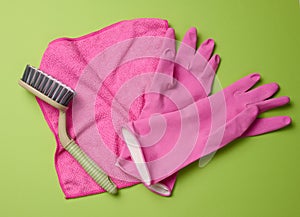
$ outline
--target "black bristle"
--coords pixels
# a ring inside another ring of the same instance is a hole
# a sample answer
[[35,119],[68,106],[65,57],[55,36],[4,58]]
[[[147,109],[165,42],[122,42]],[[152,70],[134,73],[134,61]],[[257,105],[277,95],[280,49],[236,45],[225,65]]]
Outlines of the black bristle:
[[68,90],[60,100],[61,104],[66,105],[67,105],[72,98],[74,94],[73,91],[69,90]]
[[42,92],[46,95],[48,96],[49,93],[51,89],[50,89],[52,85],[53,81],[50,77],[48,77],[48,81],[45,86]]
[[59,85],[56,89],[56,90],[53,95],[52,98],[53,100],[57,101],[57,99],[59,96],[63,88],[63,86]]
[[39,88],[40,92],[44,92],[45,87],[49,79],[45,74],[44,77],[40,84],[38,88]]
[[52,85],[50,86],[50,90],[47,96],[50,98],[52,98],[56,91],[58,87],[58,83],[57,83],[53,81]]
[[37,82],[41,74],[40,72],[36,70],[35,73],[34,77],[33,78],[32,86],[36,89],[38,88],[36,88],[37,86]]
[[70,101],[73,97],[74,93],[72,92],[68,92],[65,96],[63,100],[62,98],[62,104],[67,105],[68,105]]
[[29,74],[30,68],[29,64],[28,66],[27,64],[25,69],[21,80],[25,82],[26,82],[27,79]]
[[27,83],[32,86],[32,80],[33,78],[35,73],[35,69],[34,68],[30,68],[28,77],[26,83]]
[[30,85],[34,87],[35,82],[37,75],[38,77],[38,73],[35,69],[35,71],[33,71],[31,79]]
[[45,78],[45,75],[41,73],[40,74],[40,75],[35,86],[36,89],[40,91],[41,91],[42,87],[43,87],[42,84]]
[[58,97],[56,99],[57,102],[61,102],[61,100],[64,96],[68,90],[67,88],[63,88],[60,93]]
[[67,106],[68,104],[75,94],[75,92],[70,88],[63,84],[62,83],[41,71],[29,65],[27,65],[21,80],[51,99],[62,105]]

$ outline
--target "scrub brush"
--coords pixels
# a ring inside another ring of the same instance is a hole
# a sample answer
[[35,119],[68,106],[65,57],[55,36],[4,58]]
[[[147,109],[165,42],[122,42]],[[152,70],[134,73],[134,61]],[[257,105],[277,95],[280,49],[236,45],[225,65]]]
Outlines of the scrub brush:
[[42,100],[54,107],[59,109],[59,113],[58,132],[59,138],[62,145],[78,162],[82,167],[93,179],[96,183],[108,192],[112,194],[117,194],[117,187],[97,164],[85,154],[75,142],[75,141],[68,136],[66,129],[66,113],[67,107],[69,103],[75,95],[75,91],[69,87],[61,83],[61,82],[30,65],[27,65],[21,80],[18,81],[19,85],[26,89],[33,94]]

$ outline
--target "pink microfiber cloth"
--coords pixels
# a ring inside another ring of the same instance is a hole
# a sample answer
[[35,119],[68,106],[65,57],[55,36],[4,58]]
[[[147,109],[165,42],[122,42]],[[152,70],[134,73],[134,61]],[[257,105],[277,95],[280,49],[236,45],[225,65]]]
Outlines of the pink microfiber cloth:
[[[135,178],[126,174],[119,168],[115,164],[124,144],[121,138],[120,128],[126,122],[134,120],[139,116],[144,105],[143,93],[151,81],[151,76],[157,67],[162,40],[158,39],[165,35],[168,25],[167,21],[159,19],[136,19],[117,23],[93,33],[75,39],[63,38],[52,41],[45,52],[40,65],[40,69],[74,89],[77,94],[67,112],[67,128],[68,132],[86,154],[104,169],[119,189],[141,182]],[[72,198],[104,192],[81,167],[77,162],[61,145],[58,138],[58,111],[41,100],[37,99],[47,122],[55,136],[57,143],[57,147],[55,155],[55,164],[60,184],[66,198]],[[132,92],[123,93],[127,86],[133,86]],[[134,79],[143,75],[143,79]]]

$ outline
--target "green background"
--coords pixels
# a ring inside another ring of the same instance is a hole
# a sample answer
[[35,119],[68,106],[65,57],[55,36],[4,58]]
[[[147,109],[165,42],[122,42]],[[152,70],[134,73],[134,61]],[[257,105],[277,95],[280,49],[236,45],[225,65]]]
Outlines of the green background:
[[[0,37],[1,81],[0,89],[1,99],[1,116],[0,138],[1,146],[0,216],[12,217],[109,216],[203,216],[207,217],[262,216],[300,216],[300,159],[300,133],[297,127],[300,120],[299,98],[300,78],[299,74],[300,24],[300,12],[298,0],[253,0],[249,1],[227,0],[161,1],[157,0],[145,1],[96,1],[54,0],[42,1],[38,0],[16,1],[11,0],[0,2],[0,15],[1,33]],[[121,20],[140,17],[155,17],[167,19],[175,30],[179,41],[190,26],[198,27],[200,40],[213,37],[217,44],[216,52],[220,54],[222,60],[218,75],[224,87],[247,74],[253,72],[261,72],[264,83],[275,81],[282,85],[278,95],[289,95],[292,100],[291,105],[268,112],[265,116],[278,115],[290,115],[293,119],[292,126],[277,132],[257,137],[242,139],[234,142],[229,146],[218,152],[211,163],[203,169],[199,168],[196,163],[180,172],[173,196],[169,198],[164,198],[151,193],[141,185],[121,190],[118,196],[103,194],[76,199],[66,200],[59,186],[55,171],[53,158],[55,149],[55,141],[34,98],[16,84],[22,73],[26,63],[38,66],[48,42],[59,37],[77,37],[99,29]]]

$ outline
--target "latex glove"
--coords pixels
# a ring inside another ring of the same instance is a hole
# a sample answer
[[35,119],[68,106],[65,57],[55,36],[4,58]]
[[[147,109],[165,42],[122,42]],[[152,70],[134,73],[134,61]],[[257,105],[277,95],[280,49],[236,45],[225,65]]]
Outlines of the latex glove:
[[[163,48],[163,52],[151,85],[145,96],[145,105],[138,119],[150,117],[153,113],[164,113],[174,111],[185,107],[200,99],[208,96],[211,91],[212,84],[221,58],[217,55],[212,55],[214,48],[214,41],[211,39],[204,41],[196,51],[197,37],[197,32],[195,28],[190,28],[186,33],[181,43],[177,53],[176,54],[175,34],[173,29],[169,28],[166,33]],[[171,194],[176,178],[176,173],[174,175],[155,185],[146,186],[151,190],[164,196],[168,196]],[[130,159],[130,153],[126,146],[125,146],[120,158],[126,159]],[[151,152],[150,147],[148,152]]]
[[[122,129],[124,138],[131,150],[142,148],[143,158],[136,158],[135,153],[130,152],[134,161],[122,159],[119,160],[119,167],[127,173],[135,177],[148,184],[155,184],[177,172],[182,168],[204,156],[221,148],[236,139],[244,135],[250,135],[263,132],[270,132],[284,127],[290,124],[291,120],[289,116],[282,116],[267,118],[258,118],[259,114],[268,110],[287,104],[290,100],[286,96],[268,99],[278,90],[278,85],[275,83],[266,84],[254,89],[249,89],[256,84],[260,77],[260,74],[252,74],[245,77],[212,96],[201,99],[194,103],[180,110],[168,113],[154,115],[146,119],[140,119],[130,123]],[[257,130],[249,134],[248,128],[254,125]],[[148,150],[148,144],[152,144],[155,140],[155,146],[151,146],[151,151]],[[149,171],[138,170],[145,166]],[[166,144],[174,144],[171,148],[166,146]],[[144,171],[149,174],[143,174]]]

